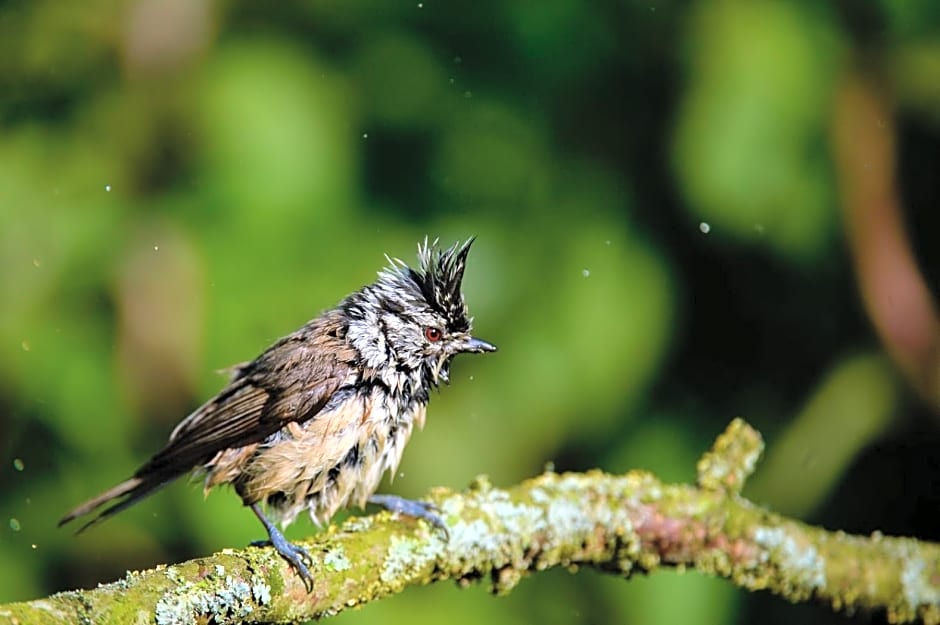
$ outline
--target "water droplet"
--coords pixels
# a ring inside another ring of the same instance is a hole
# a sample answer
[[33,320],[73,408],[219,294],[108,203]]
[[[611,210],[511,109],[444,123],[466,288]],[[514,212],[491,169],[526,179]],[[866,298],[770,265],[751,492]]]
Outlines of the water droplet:
[[34,267],[38,268],[41,266],[41,262],[40,259],[36,258],[34,258],[32,262]]
[[21,347],[24,351],[29,352],[31,349],[31,345],[29,341],[24,339],[21,343]]
[[701,222],[699,225],[699,230],[704,234],[708,234],[710,231],[710,225],[706,222]]
[[21,472],[24,470],[25,466],[23,460],[19,458],[15,458],[13,461],[13,465],[14,469]]
[[590,276],[590,270],[586,268],[582,270],[582,276],[586,278]]
[[474,380],[474,376],[472,375],[470,375],[469,378],[470,381],[473,381]]
[[363,133],[362,136],[363,139],[368,139],[368,133]]
[[106,192],[110,192],[112,187],[111,186],[110,184],[106,185],[105,186],[105,190]]
[[31,546],[32,549],[35,550],[39,547],[38,546],[36,543],[32,543]]
[[605,243],[605,245],[610,246],[611,244],[611,240],[606,240]]
[[21,527],[20,522],[15,518],[10,518],[9,523],[10,528],[14,531],[16,532],[20,531]]
[[417,9],[418,8],[420,9],[424,7],[424,4],[421,2],[420,1],[417,5]]
[[159,251],[159,247],[158,245],[154,245],[153,248],[154,251]]
[[455,79],[454,77],[450,77],[449,80],[449,84],[453,85],[454,83],[455,85]]
[[470,90],[464,92],[464,98],[469,99],[473,97],[472,91],[468,91]]

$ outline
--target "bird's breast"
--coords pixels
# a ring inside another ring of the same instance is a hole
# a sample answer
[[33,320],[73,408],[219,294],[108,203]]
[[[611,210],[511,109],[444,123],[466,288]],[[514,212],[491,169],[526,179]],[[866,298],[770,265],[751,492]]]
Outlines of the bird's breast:
[[245,502],[265,501],[274,516],[287,526],[306,507],[315,523],[324,524],[340,509],[352,504],[362,507],[378,487],[385,472],[397,470],[402,453],[415,425],[423,426],[427,403],[394,396],[381,386],[375,385],[351,393],[344,399],[303,423],[291,423],[259,447],[250,460],[236,485]]

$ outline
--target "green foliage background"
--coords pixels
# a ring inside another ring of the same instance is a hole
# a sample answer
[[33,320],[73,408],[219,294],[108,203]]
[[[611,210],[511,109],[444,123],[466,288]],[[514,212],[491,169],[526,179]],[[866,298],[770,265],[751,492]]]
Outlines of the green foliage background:
[[[163,442],[174,423],[223,384],[214,371],[246,359],[372,278],[388,254],[409,260],[425,235],[448,242],[477,235],[464,287],[479,335],[501,346],[498,354],[458,359],[451,386],[432,399],[427,428],[413,439],[391,491],[415,497],[434,484],[460,488],[481,472],[506,485],[539,472],[548,461],[560,470],[649,468],[667,479],[691,481],[697,456],[732,417],[742,414],[768,434],[771,450],[748,495],[783,512],[855,531],[885,530],[937,538],[936,428],[883,359],[858,301],[844,244],[828,138],[833,89],[855,51],[864,46],[895,85],[913,160],[926,177],[939,162],[940,50],[933,4],[876,2],[842,11],[815,2],[453,1],[319,0],[267,3],[166,0],[62,2],[0,2],[0,602],[120,577],[125,570],[191,557],[259,538],[263,530],[232,493],[214,493],[204,503],[198,488],[180,483],[77,539],[54,523],[70,506],[126,477]],[[532,578],[505,600],[447,586],[416,590],[339,619],[369,623],[715,623],[829,618],[826,613],[742,594],[720,580],[666,573],[629,581],[557,572]],[[929,261],[937,222],[927,181],[914,179],[915,240]],[[312,530],[303,519],[288,534],[303,536]]]

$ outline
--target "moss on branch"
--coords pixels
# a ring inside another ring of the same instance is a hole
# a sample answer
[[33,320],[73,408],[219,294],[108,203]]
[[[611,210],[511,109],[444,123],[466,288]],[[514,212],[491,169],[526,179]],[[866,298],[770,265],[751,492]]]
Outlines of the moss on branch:
[[704,573],[725,577],[744,589],[770,591],[791,601],[822,600],[836,609],[884,609],[892,622],[940,623],[940,545],[880,535],[853,536],[806,525],[753,505],[738,494],[763,449],[759,434],[741,420],[734,421],[699,463],[699,486],[664,484],[645,471],[615,476],[596,471],[580,474],[545,474],[508,489],[497,489],[481,477],[463,494],[439,488],[429,493],[450,528],[448,539],[422,522],[385,513],[351,519],[304,542],[314,559],[315,589],[308,595],[301,579],[270,549],[229,549],[205,558],[140,572],[91,590],[65,592],[35,601],[0,605],[0,623],[156,623],[161,625],[201,622],[204,617],[215,623],[289,623],[325,616],[399,592],[406,587],[450,579],[466,584],[485,577],[497,593],[509,592],[524,576],[555,566],[589,566],[624,577],[666,566],[694,567]]

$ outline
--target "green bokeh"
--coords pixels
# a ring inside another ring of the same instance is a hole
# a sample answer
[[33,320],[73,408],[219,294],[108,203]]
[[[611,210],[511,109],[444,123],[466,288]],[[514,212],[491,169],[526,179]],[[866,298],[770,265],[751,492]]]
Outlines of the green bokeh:
[[[261,537],[261,528],[230,491],[213,492],[204,502],[199,484],[178,483],[77,539],[54,525],[67,508],[122,479],[162,445],[175,422],[225,383],[217,371],[247,359],[374,277],[388,254],[410,262],[425,235],[447,242],[477,235],[464,286],[477,333],[500,346],[499,353],[456,360],[451,385],[432,397],[427,427],[412,440],[391,490],[412,497],[437,484],[459,489],[480,473],[510,485],[554,462],[559,469],[644,467],[672,480],[692,480],[697,456],[740,409],[769,432],[771,457],[754,488],[760,499],[806,515],[822,506],[864,448],[890,428],[903,396],[861,317],[841,239],[834,169],[827,144],[833,93],[853,41],[840,18],[808,3],[471,2],[324,2],[275,4],[158,2],[69,4],[40,0],[0,8],[0,602],[113,580],[128,569],[196,556]],[[493,600],[483,589],[421,588],[340,617],[348,622],[732,623],[745,596],[729,584],[690,573],[629,580],[553,571],[526,580],[509,598]],[[896,77],[901,105],[937,120],[937,46],[918,17],[930,7],[904,9],[885,3],[886,70]],[[793,486],[792,468],[815,437],[850,430],[822,469],[800,465],[812,488]],[[776,302],[803,302],[797,320]],[[294,537],[314,531],[303,519],[288,531]],[[794,332],[781,343],[773,340],[780,327]]]
[[834,223],[829,172],[827,168],[825,133],[836,51],[834,36],[812,11],[792,4],[723,2],[703,4],[692,26],[688,52],[691,78],[678,121],[675,160],[693,213],[712,227],[716,235],[759,242],[792,256],[816,258],[827,246]]

